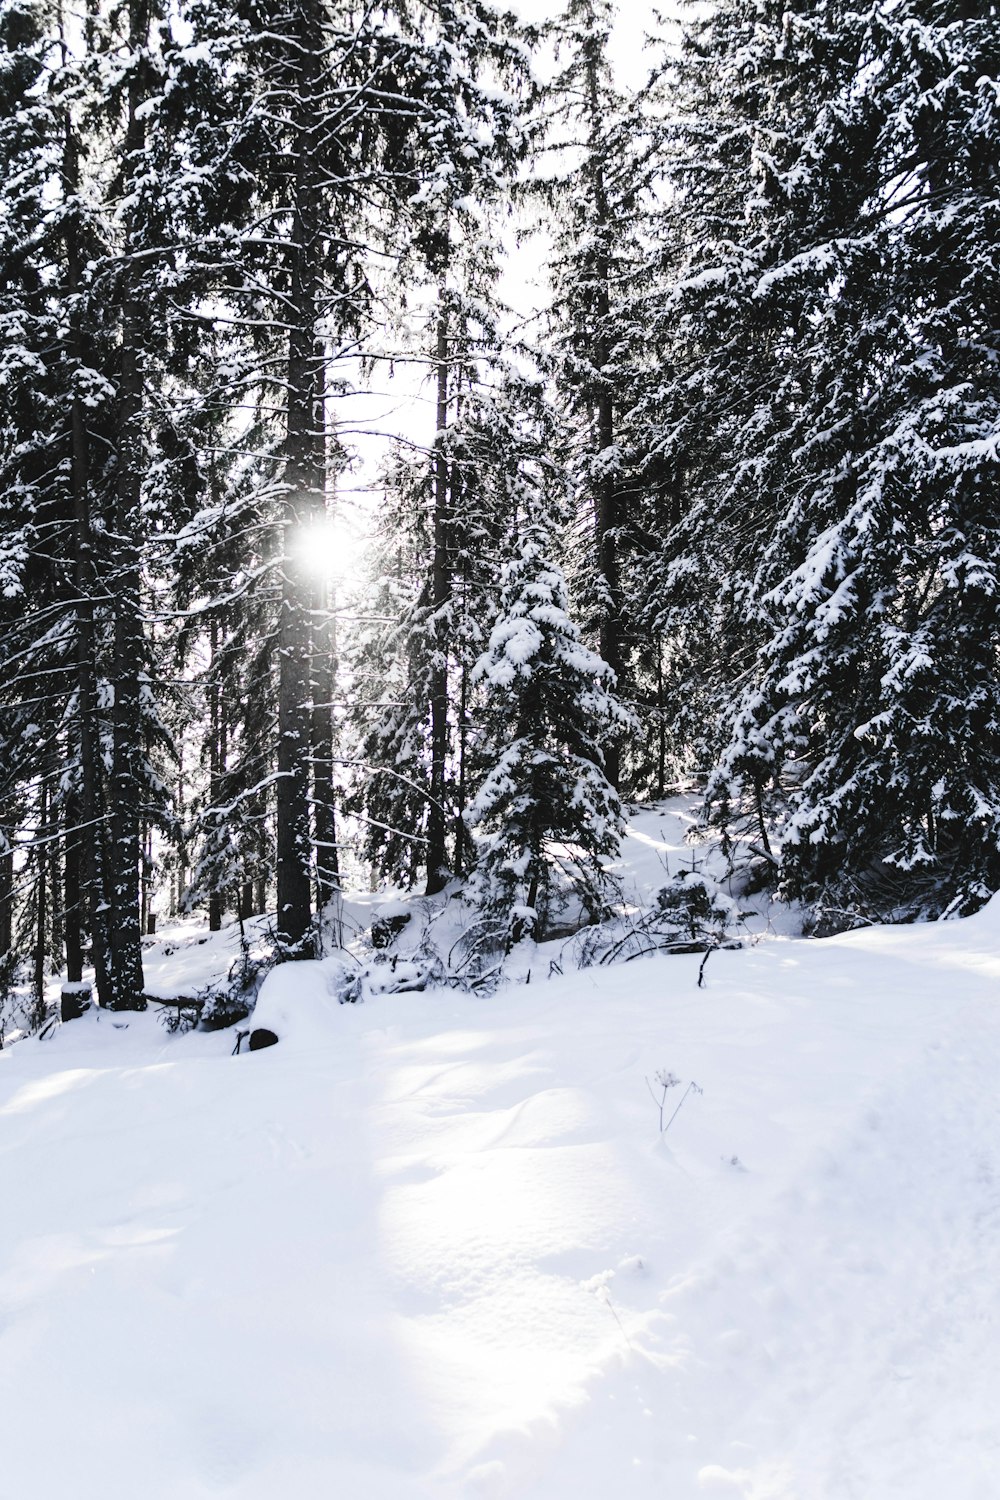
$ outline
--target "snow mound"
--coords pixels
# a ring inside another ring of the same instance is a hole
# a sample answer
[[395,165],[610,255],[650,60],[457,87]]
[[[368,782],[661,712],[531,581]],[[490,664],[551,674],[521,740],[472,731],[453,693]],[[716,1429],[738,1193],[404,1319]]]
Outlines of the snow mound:
[[305,960],[279,965],[270,971],[263,982],[253,1013],[247,1025],[254,1029],[265,1028],[273,1032],[281,1043],[310,1050],[336,1045],[337,1013],[341,1010],[340,991],[344,976],[344,965],[335,959],[321,960]]

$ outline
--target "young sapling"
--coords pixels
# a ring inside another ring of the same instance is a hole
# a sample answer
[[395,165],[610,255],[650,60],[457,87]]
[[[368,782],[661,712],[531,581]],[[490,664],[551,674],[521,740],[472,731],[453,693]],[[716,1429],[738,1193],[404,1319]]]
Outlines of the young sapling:
[[[664,1113],[666,1097],[669,1089],[679,1084],[679,1078],[671,1072],[662,1069],[653,1074],[653,1080],[646,1078],[647,1088],[650,1094],[658,1108],[659,1116],[659,1129],[662,1134],[664,1130]],[[661,1092],[658,1098],[654,1089],[654,1083]]]
[[[680,1084],[680,1079],[671,1072],[661,1069],[654,1074],[652,1080],[646,1078],[647,1087],[658,1109],[660,1134],[667,1132],[690,1093],[703,1094],[703,1089],[696,1083],[691,1081],[668,1120],[664,1123],[665,1102],[669,1090]],[[654,1088],[654,1084],[659,1091],[659,1096]]]

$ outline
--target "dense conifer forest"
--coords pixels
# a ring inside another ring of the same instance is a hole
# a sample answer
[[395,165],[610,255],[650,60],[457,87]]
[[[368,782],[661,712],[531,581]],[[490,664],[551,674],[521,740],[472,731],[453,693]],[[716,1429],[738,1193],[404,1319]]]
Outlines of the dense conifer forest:
[[104,1007],[144,1007],[142,940],[163,916],[203,909],[211,927],[270,911],[281,957],[311,957],[342,884],[458,892],[480,913],[483,952],[549,932],[568,891],[587,921],[602,917],[625,805],[696,784],[707,822],[744,862],[744,879],[806,904],[817,928],[970,913],[1000,886],[1000,362],[1000,14],[984,0],[718,0],[667,16],[631,70],[611,66],[611,0],[572,0],[537,25],[485,0],[80,0],[0,0],[0,982],[92,971]]

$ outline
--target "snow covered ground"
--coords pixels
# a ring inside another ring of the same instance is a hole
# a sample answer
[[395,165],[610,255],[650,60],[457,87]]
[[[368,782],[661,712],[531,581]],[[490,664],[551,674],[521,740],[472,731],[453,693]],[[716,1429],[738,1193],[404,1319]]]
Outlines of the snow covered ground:
[[[0,1052],[0,1500],[202,1500],[391,1500],[514,1497],[518,1500],[944,1500],[997,1500],[1000,1481],[1000,896],[976,918],[935,926],[869,930],[821,941],[779,937],[711,957],[699,991],[696,956],[662,957],[507,986],[488,998],[437,991],[340,1006],[329,992],[330,964],[288,966],[270,978],[260,1008],[296,1017],[279,1047],[232,1057],[232,1032],[168,1036],[153,1016],[91,1015]],[[166,939],[188,984],[222,966],[220,945],[192,929]],[[697,1082],[665,1136],[646,1083],[660,1069],[678,1075],[666,1109]],[[646,824],[650,869],[654,882],[661,852]]]

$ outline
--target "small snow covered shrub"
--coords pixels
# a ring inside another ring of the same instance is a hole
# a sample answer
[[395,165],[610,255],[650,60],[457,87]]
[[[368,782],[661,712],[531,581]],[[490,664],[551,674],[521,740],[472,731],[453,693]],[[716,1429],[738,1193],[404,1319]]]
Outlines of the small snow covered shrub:
[[388,994],[422,992],[430,986],[444,981],[443,971],[439,960],[431,961],[417,955],[406,957],[396,954],[376,953],[370,960],[352,971],[345,968],[332,983],[332,990],[341,1004],[361,1003],[368,997]]
[[402,903],[384,903],[373,920],[370,931],[370,939],[373,947],[380,950],[387,949],[411,921],[411,911]]
[[341,1003],[357,1003],[370,996],[397,993],[420,992],[435,985],[457,985],[462,982],[453,970],[435,935],[446,908],[431,900],[408,905],[402,902],[385,903],[373,920],[369,935],[369,950],[365,956],[358,958],[345,954],[343,960],[350,959],[357,966],[352,970],[345,967],[334,988]]
[[681,870],[655,893],[653,910],[661,916],[665,927],[674,927],[680,936],[686,937],[698,951],[707,942],[717,944],[722,942],[729,927],[738,920],[739,914],[734,904],[723,892],[717,882],[698,872]]
[[656,952],[683,953],[706,952],[719,947],[738,947],[741,943],[736,931],[742,918],[736,906],[715,881],[697,871],[680,871],[658,890],[649,906],[626,912],[583,933],[575,940],[576,960],[580,967],[630,960]]
[[224,989],[210,992],[205,998],[205,1002],[201,1012],[201,1024],[204,1030],[221,1030],[246,1018],[250,1012],[256,994],[252,991],[248,992],[230,985]]
[[13,949],[0,956],[0,1050],[3,1046],[6,1030],[14,1028],[14,986],[18,965],[18,958]]
[[440,981],[438,965],[430,965],[418,958],[387,957],[379,955],[372,964],[367,967],[364,974],[365,988],[370,995],[415,992],[422,992],[431,984]]
[[330,982],[330,990],[340,1004],[356,1004],[364,999],[363,982],[365,971],[361,965],[351,969],[345,962]]
[[168,1033],[184,1035],[198,1025],[201,1012],[196,1002],[182,997],[174,1001],[161,1003],[157,1008],[157,1015],[160,1023]]
[[227,985],[205,992],[200,1024],[204,1030],[219,1030],[245,1019],[253,1010],[258,993],[266,975],[275,962],[272,952],[253,953],[245,933],[241,937],[241,952],[230,967]]

